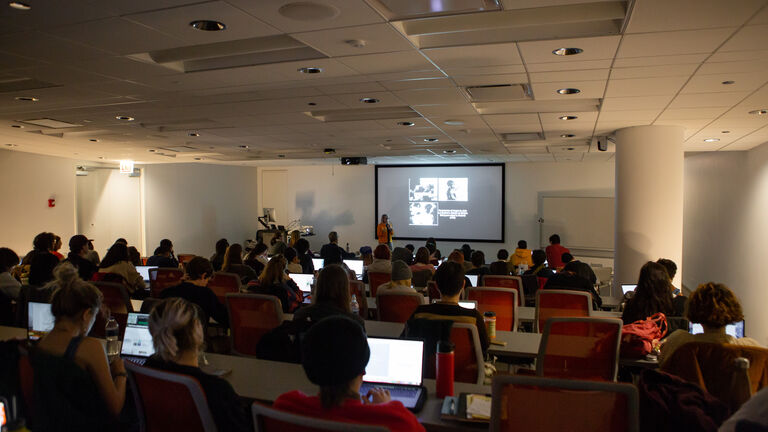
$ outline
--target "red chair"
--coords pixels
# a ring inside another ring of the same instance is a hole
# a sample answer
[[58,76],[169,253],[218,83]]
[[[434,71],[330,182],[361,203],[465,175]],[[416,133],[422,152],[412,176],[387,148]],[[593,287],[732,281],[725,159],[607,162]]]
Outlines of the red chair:
[[206,396],[198,381],[190,376],[162,371],[137,365],[131,362],[125,362],[125,366],[132,378],[131,383],[138,413],[139,419],[143,426],[142,430],[149,432],[161,432],[174,430],[212,432],[217,431],[216,426],[206,400]]
[[[492,383],[492,402],[490,431],[582,431],[639,432],[639,400],[637,388],[630,384],[508,375],[495,376]],[[552,407],[557,407],[554,415]]]
[[376,301],[377,305],[377,319],[380,321],[405,323],[416,309],[420,305],[424,303],[424,297],[420,294],[416,292],[409,293],[399,292],[392,293],[385,290],[377,293]]
[[134,311],[125,287],[124,285],[116,283],[96,281],[90,282],[99,289],[103,296],[101,313],[98,313],[91,329],[90,336],[98,338],[106,338],[105,328],[107,320],[110,315],[118,322],[119,328],[119,339],[122,340],[124,335],[127,321],[128,313]]
[[227,294],[225,298],[230,320],[231,338],[232,349],[235,354],[256,356],[256,347],[260,339],[267,333],[278,326],[283,322],[283,314],[280,300],[275,296],[256,294]]
[[[517,290],[518,294],[522,293],[523,285],[521,278],[517,276],[484,275],[479,282],[479,286],[505,288],[513,288]],[[522,301],[524,296],[518,295],[518,306],[523,306]]]
[[619,361],[619,352],[622,324],[622,320],[613,318],[554,318],[547,319],[536,362],[536,375],[546,377],[606,381],[616,381]]
[[150,285],[150,297],[160,298],[160,293],[166,288],[178,285],[181,281],[184,275],[183,271],[179,269],[165,268],[156,268],[154,269],[149,269]]
[[428,297],[430,298],[430,301],[437,299],[438,300],[442,297],[438,289],[437,285],[435,281],[429,281],[427,284]]
[[282,411],[254,402],[252,409],[255,431],[258,432],[317,432],[326,431],[349,432],[386,432],[390,429],[382,426],[365,425],[343,422],[338,422],[311,417],[307,417],[292,413]]
[[222,304],[225,304],[225,295],[231,293],[240,293],[241,281],[239,275],[232,273],[216,272],[209,281],[207,287],[212,290]]
[[539,332],[543,331],[547,319],[554,317],[588,317],[592,308],[591,295],[586,292],[567,290],[557,290],[547,289],[537,291],[536,296],[535,331]]
[[184,265],[193,259],[196,255],[192,254],[180,254],[178,255],[177,256],[177,260],[178,260],[180,264]]
[[369,272],[368,275],[370,297],[376,297],[378,287],[383,284],[391,281],[391,273],[377,272]]
[[515,289],[488,287],[479,287],[477,288],[470,288],[468,294],[468,299],[477,301],[477,308],[482,313],[489,311],[495,312],[496,316],[496,329],[503,331],[517,331],[518,301],[519,292]]
[[[454,381],[459,382],[478,384],[482,384],[485,378],[484,365],[484,359],[476,325],[467,323],[454,323],[451,330],[451,340],[454,344]],[[435,379],[435,357],[433,355],[425,360],[425,378]]]
[[540,291],[542,288],[543,290],[548,280],[548,278],[541,277],[537,277]]
[[350,292],[350,297],[355,294],[359,307],[359,314],[364,320],[368,318],[368,305],[367,298],[365,294],[365,285],[362,281],[356,280],[349,280]]

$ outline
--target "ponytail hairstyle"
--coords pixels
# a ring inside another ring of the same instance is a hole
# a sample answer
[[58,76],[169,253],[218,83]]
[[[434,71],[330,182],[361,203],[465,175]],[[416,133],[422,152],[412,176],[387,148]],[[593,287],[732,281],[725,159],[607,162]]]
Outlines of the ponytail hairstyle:
[[149,320],[149,327],[156,353],[166,362],[172,362],[178,360],[182,352],[192,349],[198,351],[202,349],[203,341],[203,332],[196,307],[191,303],[181,298],[168,298],[155,306],[152,310]]
[[63,262],[54,269],[54,281],[50,284],[55,284],[57,288],[53,292],[51,300],[51,311],[57,321],[61,318],[75,319],[79,319],[81,314],[87,310],[91,310],[95,316],[102,303],[102,294],[95,286],[80,279],[77,269],[70,262]]

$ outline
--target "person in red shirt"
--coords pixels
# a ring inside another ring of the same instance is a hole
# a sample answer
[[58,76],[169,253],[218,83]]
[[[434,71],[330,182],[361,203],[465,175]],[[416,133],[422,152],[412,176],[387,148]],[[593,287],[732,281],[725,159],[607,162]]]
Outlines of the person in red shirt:
[[560,237],[558,234],[554,234],[549,237],[550,245],[545,248],[549,268],[554,269],[559,271],[564,267],[564,263],[562,261],[562,253],[570,253],[569,249],[566,248],[560,244]]
[[276,409],[315,418],[341,422],[384,426],[393,432],[413,432],[425,430],[418,420],[401,402],[391,400],[388,390],[374,389],[362,397],[359,393],[363,376],[370,357],[370,351],[364,330],[356,321],[344,316],[332,316],[324,319],[313,325],[306,334],[302,344],[302,365],[309,380],[321,388],[317,396],[310,396],[298,391],[292,391],[279,396],[272,406]]

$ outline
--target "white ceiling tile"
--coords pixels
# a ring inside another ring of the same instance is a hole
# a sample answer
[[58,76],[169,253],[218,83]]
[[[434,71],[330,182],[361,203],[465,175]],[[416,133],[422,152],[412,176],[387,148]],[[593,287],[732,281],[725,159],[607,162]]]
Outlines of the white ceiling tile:
[[[586,124],[594,124],[597,118],[597,112],[562,112],[558,113],[540,113],[539,115],[545,130],[551,129],[558,130],[567,129],[585,125]],[[559,117],[564,115],[571,116],[577,116],[578,118],[574,120],[560,120]]]
[[606,69],[611,67],[612,60],[608,59],[602,60],[593,60],[577,61],[559,62],[541,63],[527,64],[526,67],[529,73],[530,72],[570,71],[586,70],[597,69]]
[[[54,34],[69,40],[121,55],[132,54],[178,47],[185,44],[183,40],[157,31],[127,20],[119,18],[107,18],[107,19],[57,28],[50,32]],[[94,35],[103,35],[103,37],[94,37]]]
[[730,28],[717,28],[711,29],[666,32],[625,35],[617,54],[618,58],[676,55],[682,55],[694,53],[711,53],[730,36],[734,29]]
[[701,65],[696,74],[715,74],[765,71],[768,67],[768,61],[762,56],[760,60],[738,61],[716,62],[708,61]]
[[647,78],[654,77],[683,76],[689,76],[695,72],[699,64],[681,64],[679,65],[666,65],[639,67],[619,68],[614,68],[611,72],[611,79]]
[[746,92],[720,92],[716,93],[700,93],[678,94],[668,107],[672,109],[679,108],[714,107],[731,107],[746,97],[750,93]]
[[674,96],[671,95],[662,95],[658,96],[643,96],[621,97],[608,97],[603,100],[601,112],[611,111],[636,110],[649,110],[662,109],[667,106]]
[[[597,99],[602,98],[604,93],[606,81],[576,81],[556,82],[536,83],[532,84],[533,93],[536,100],[555,100],[562,101],[567,100],[588,98]],[[562,95],[557,93],[557,90],[565,88],[575,88],[581,91],[575,94]]]
[[49,62],[63,62],[67,64],[78,61],[102,57],[107,54],[105,51],[58,37],[38,32],[26,32],[7,35],[0,37],[0,51],[7,52],[29,58],[44,59]]
[[[336,57],[409,50],[413,48],[410,42],[400,33],[392,28],[389,24],[382,23],[372,25],[340,28],[290,34],[296,39],[329,56]],[[352,40],[362,41],[365,45],[360,47],[356,47],[349,43]]]
[[734,51],[739,51],[762,50],[766,46],[762,43],[768,35],[768,24],[761,25],[747,26],[742,28],[721,47],[719,51],[725,52]]
[[247,12],[257,18],[287,33],[292,33],[325,29],[346,27],[385,22],[380,15],[364,2],[353,0],[315,0],[311,3],[321,5],[329,11],[328,18],[314,19],[292,19],[281,14],[280,8],[288,4],[302,3],[289,0],[274,0],[264,1],[242,0],[226,0],[231,4]]
[[688,77],[684,76],[680,77],[639,78],[631,79],[613,79],[609,80],[605,97],[649,96],[658,95],[671,95],[676,93],[683,85],[686,81]]
[[522,63],[515,43],[507,43],[503,44],[495,44],[425,49],[421,51],[441,68],[460,67],[470,64],[474,67],[491,66],[516,65]]
[[643,0],[635,3],[627,29],[627,34],[638,33],[711,28],[716,27],[738,27],[745,23],[765,2],[762,0],[737,0],[724,2],[720,0]]
[[517,125],[527,125],[525,126],[534,125],[540,126],[540,122],[538,114],[506,114],[484,115],[482,117],[488,124],[490,126],[494,128],[502,128]]
[[393,92],[398,98],[410,106],[444,104],[459,104],[466,103],[467,100],[459,89],[455,88],[435,89],[413,90],[405,90]]
[[[346,106],[350,108],[360,108],[358,109],[385,107],[390,106],[399,106],[408,105],[404,101],[400,100],[396,95],[390,92],[383,91],[381,92],[351,93],[352,94],[337,94],[332,96],[333,99],[338,101]],[[364,98],[372,98],[379,99],[380,102],[373,104],[368,104],[361,101]]]
[[379,83],[385,88],[390,91],[403,90],[420,89],[451,88],[455,87],[454,83],[448,78],[425,78],[423,79],[410,79],[394,81],[384,81]]
[[764,50],[751,51],[732,51],[726,52],[719,50],[708,58],[705,64],[723,62],[758,62],[768,57],[768,51]]
[[423,105],[413,108],[418,112],[425,117],[459,116],[468,115],[476,115],[477,113],[470,103],[460,105],[456,104],[450,105]]
[[464,87],[475,86],[500,85],[509,84],[527,84],[528,80],[528,76],[523,73],[519,74],[486,75],[471,75],[451,76],[457,85]]
[[434,66],[416,50],[389,53],[373,54],[343,57],[338,57],[338,61],[359,72],[364,74],[411,71],[430,71],[435,70]]
[[364,82],[360,83],[352,83],[344,84],[326,85],[318,86],[317,89],[324,94],[329,95],[356,93],[361,93],[380,92],[388,90],[383,86],[376,82]]
[[451,76],[476,75],[497,75],[526,73],[525,67],[521,64],[518,65],[493,66],[475,67],[466,66],[460,67],[443,68],[443,71],[447,74]]
[[531,83],[561,82],[572,81],[606,80],[607,80],[610,70],[608,69],[592,69],[590,70],[560,71],[544,72],[531,72],[530,77]]
[[[723,92],[752,92],[764,84],[768,81],[768,74],[762,71],[761,72],[741,73],[713,74],[695,74],[680,93],[700,93]],[[721,84],[729,80],[734,81],[734,84],[728,85]]]
[[713,120],[725,112],[727,109],[720,107],[709,107],[705,108],[668,108],[659,116],[659,120],[704,120],[706,119]]
[[49,30],[54,27],[102,19],[116,15],[115,11],[105,2],[88,0],[68,0],[64,2],[41,2],[29,1],[25,2],[34,8],[30,11],[22,11],[7,7],[0,8],[0,19],[27,29]]
[[613,65],[614,68],[639,67],[666,65],[691,64],[698,64],[702,62],[708,57],[708,53],[698,53],[696,54],[668,55],[653,55],[649,57],[620,58],[616,58]]
[[624,111],[605,111],[600,113],[600,121],[609,122],[634,121],[645,122],[651,122],[658,116],[661,110],[628,110]]
[[611,134],[620,129],[629,127],[650,125],[652,123],[649,121],[645,121],[628,119],[617,121],[607,121],[603,120],[601,114],[601,117],[598,121],[594,132],[597,135],[604,135]]

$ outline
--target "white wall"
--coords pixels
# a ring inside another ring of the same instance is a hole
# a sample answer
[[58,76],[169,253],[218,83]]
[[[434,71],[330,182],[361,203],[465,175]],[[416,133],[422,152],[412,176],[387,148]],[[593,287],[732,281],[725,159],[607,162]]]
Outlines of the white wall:
[[[304,225],[314,225],[316,236],[308,238],[314,251],[327,242],[327,233],[332,230],[338,230],[342,247],[349,241],[351,249],[357,249],[363,245],[375,245],[374,231],[378,216],[374,214],[375,204],[375,166],[313,166],[269,167],[259,168],[259,180],[265,171],[286,170],[286,184],[269,185],[262,183],[263,188],[274,188],[285,194],[288,204],[286,214],[278,214],[278,223],[283,224],[300,217]],[[498,250],[503,247],[511,251],[515,248],[517,240],[526,239],[531,247],[537,246],[539,231],[537,220],[540,194],[553,194],[593,196],[613,196],[614,182],[614,165],[610,162],[595,163],[507,163],[506,168],[506,240],[505,244],[469,242],[472,247],[485,251],[487,261],[494,259]],[[459,247],[461,243],[439,242],[438,247],[443,253]],[[396,241],[394,245],[406,245],[406,241]],[[417,241],[408,241],[418,247]],[[567,237],[562,241],[567,246]]]
[[[68,239],[75,233],[75,160],[38,155],[16,151],[0,150],[0,196],[2,200],[0,207],[0,246],[12,248],[20,257],[32,249],[32,241],[35,235],[44,231],[53,232],[61,237],[63,242],[62,252],[66,255]],[[48,208],[48,198],[56,198],[55,208]]]
[[213,254],[216,240],[226,238],[232,243],[255,237],[258,223],[256,219],[260,211],[257,205],[257,169],[253,167],[241,167],[195,164],[164,164],[144,166],[146,234],[148,253],[151,254],[164,237],[173,240],[176,253],[193,253],[208,257]]

